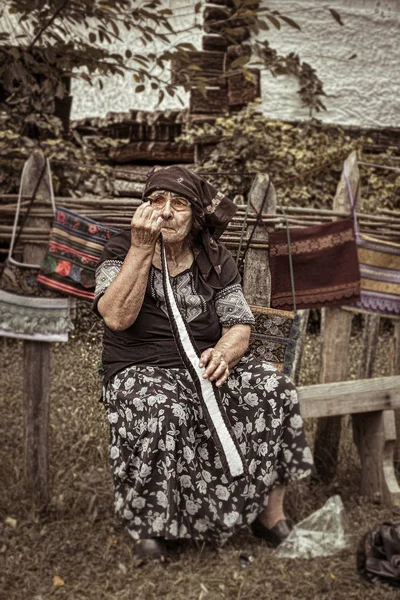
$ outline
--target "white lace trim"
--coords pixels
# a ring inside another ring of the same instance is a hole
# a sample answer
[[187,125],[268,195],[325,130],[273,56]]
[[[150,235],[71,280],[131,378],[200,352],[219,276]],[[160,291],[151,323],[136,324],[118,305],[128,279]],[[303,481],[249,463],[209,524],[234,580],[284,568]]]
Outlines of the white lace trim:
[[245,298],[240,284],[234,284],[227,287],[217,293],[215,299],[215,306],[218,317],[222,326],[232,326],[238,324],[245,324],[254,325],[255,322],[254,317]]
[[119,273],[123,264],[123,262],[119,260],[105,260],[96,270],[96,285],[94,295],[94,300],[102,296],[108,287]]
[[[194,280],[192,272],[185,272],[173,278],[173,288],[178,305],[185,318],[186,322],[191,322],[207,311],[206,300],[195,290]],[[150,286],[151,294],[158,306],[166,314],[168,314],[165,299],[161,272],[153,268],[151,271],[150,282]]]

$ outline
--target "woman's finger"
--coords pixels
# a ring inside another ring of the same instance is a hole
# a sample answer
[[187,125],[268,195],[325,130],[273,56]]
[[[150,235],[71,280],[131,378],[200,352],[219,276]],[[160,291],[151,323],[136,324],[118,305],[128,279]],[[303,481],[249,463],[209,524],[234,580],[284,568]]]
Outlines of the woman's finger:
[[206,350],[201,354],[199,364],[200,367],[204,367],[207,365],[211,358],[213,353],[213,348],[210,348]]
[[227,367],[226,361],[222,360],[219,364],[218,363],[212,373],[208,377],[210,381],[218,380],[226,371]]
[[214,375],[214,372],[222,366],[224,368],[226,367],[226,363],[223,358],[221,353],[216,351],[214,351],[212,355],[211,361],[209,363],[203,376],[205,378],[212,378],[210,377]]
[[216,386],[219,387],[224,383],[226,382],[229,376],[229,368],[227,367],[225,372],[224,373],[216,382]]

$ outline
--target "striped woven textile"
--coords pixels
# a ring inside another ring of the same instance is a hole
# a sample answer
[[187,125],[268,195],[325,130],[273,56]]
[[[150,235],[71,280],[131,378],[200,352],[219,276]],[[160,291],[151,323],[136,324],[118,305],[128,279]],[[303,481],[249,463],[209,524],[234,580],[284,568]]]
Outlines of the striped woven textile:
[[58,208],[53,223],[47,250],[38,275],[38,280],[42,285],[68,295],[84,298],[91,301],[94,297],[95,279],[95,270],[103,249],[108,240],[117,230],[104,226],[86,217],[82,216],[64,208]]
[[360,300],[356,303],[355,308],[389,317],[400,317],[400,244],[381,240],[365,235],[359,235],[357,241],[361,278],[361,289]]

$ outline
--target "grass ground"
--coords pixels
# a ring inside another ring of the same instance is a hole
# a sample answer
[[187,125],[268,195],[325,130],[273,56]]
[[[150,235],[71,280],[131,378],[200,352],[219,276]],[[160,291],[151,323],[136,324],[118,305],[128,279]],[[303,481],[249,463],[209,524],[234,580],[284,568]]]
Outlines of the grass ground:
[[[51,504],[48,516],[40,517],[26,496],[23,479],[22,342],[2,339],[0,346],[1,383],[0,390],[0,600],[175,600],[238,600],[397,599],[398,592],[381,585],[371,585],[360,580],[354,563],[357,543],[363,532],[381,521],[399,519],[400,511],[369,502],[358,495],[359,464],[351,439],[350,422],[344,419],[339,469],[335,480],[330,486],[301,484],[288,490],[286,511],[296,522],[322,506],[331,495],[339,493],[344,501],[350,546],[330,558],[282,560],[244,530],[221,549],[208,546],[186,549],[177,561],[167,566],[138,566],[131,543],[114,519],[112,507],[112,487],[107,458],[107,429],[98,397],[100,388],[96,368],[100,360],[101,338],[98,327],[86,316],[75,336],[68,344],[52,345],[51,421]],[[307,338],[301,384],[318,381],[319,365],[319,336],[311,332]],[[388,327],[380,335],[376,375],[389,375],[391,333]],[[361,332],[356,328],[352,337],[349,378],[356,378]],[[254,558],[244,569],[240,557],[243,553]],[[311,443],[315,424],[306,423]]]

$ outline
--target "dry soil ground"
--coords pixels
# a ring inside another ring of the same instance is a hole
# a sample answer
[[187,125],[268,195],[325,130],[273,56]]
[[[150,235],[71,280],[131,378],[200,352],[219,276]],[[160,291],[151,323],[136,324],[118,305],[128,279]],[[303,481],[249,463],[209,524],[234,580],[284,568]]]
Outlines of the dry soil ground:
[[[98,396],[100,388],[96,368],[100,360],[101,336],[98,326],[82,307],[80,325],[70,343],[52,346],[51,421],[51,507],[47,516],[38,516],[26,495],[23,482],[23,439],[22,392],[23,344],[17,341],[1,339],[0,350],[1,379],[0,394],[0,600],[154,600],[234,600],[389,599],[399,598],[399,592],[381,585],[371,585],[360,580],[355,564],[355,551],[361,534],[378,522],[400,518],[399,511],[372,504],[358,495],[359,473],[358,461],[351,439],[351,429],[348,420],[344,420],[340,464],[336,479],[330,486],[302,484],[289,490],[287,497],[287,512],[296,522],[319,508],[333,494],[340,493],[346,509],[346,527],[350,537],[350,547],[330,558],[283,560],[255,540],[248,531],[243,531],[221,549],[207,546],[186,549],[177,561],[167,566],[139,566],[133,555],[130,541],[114,520],[112,506],[112,489],[107,460],[107,430]],[[318,381],[319,363],[319,336],[312,328],[308,336],[301,383],[312,383]],[[390,374],[391,328],[386,324],[381,333],[376,368],[376,375]],[[360,341],[360,326],[353,331],[349,377],[356,377]],[[241,567],[240,553],[253,556],[253,561],[245,568]],[[311,443],[315,423],[306,423]]]

